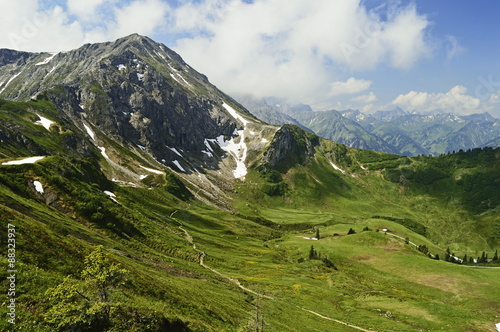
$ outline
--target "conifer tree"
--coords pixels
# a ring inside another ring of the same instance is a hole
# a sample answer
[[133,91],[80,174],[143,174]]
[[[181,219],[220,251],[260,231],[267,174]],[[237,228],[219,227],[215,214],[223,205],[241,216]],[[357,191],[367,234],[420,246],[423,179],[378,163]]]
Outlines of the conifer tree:
[[487,261],[487,257],[485,252],[483,250],[483,252],[478,262],[481,263],[486,263]]
[[313,246],[312,244],[309,252],[309,260],[315,259],[316,257],[316,253]]

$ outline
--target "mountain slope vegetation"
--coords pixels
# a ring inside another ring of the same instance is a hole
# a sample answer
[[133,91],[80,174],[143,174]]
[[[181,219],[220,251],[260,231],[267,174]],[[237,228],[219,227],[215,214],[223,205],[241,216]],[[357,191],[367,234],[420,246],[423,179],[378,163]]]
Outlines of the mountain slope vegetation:
[[[41,82],[12,80],[0,102],[0,239],[3,248],[2,265],[15,267],[15,294],[6,300],[15,299],[15,311],[3,304],[1,314],[15,313],[15,325],[5,319],[0,321],[2,331],[472,331],[493,331],[500,314],[500,263],[492,260],[500,244],[499,192],[500,149],[477,149],[436,157],[409,157],[353,148],[321,138],[292,124],[278,128],[262,123],[163,46],[136,34],[114,43],[87,45],[66,55],[56,55],[47,63],[57,68],[70,60],[81,64],[67,78]],[[0,75],[16,72],[37,73],[48,55],[7,52]],[[484,252],[489,262],[459,264],[449,263],[449,256],[480,258]],[[0,285],[5,291],[12,287],[11,272],[4,268]],[[5,251],[15,237],[15,262]],[[87,58],[96,60],[95,67],[82,68]]]

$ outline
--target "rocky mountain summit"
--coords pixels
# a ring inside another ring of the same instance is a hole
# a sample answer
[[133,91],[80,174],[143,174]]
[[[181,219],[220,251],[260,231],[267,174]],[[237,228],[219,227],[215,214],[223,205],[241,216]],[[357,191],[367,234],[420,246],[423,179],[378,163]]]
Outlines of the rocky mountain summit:
[[[138,160],[146,161],[149,168],[160,168],[165,166],[184,174],[205,174],[211,170],[217,170],[226,178],[244,176],[247,149],[255,149],[259,151],[275,130],[257,120],[235,101],[212,85],[207,78],[186,64],[178,54],[146,37],[135,34],[116,41],[98,44],[87,44],[76,50],[58,53],[31,53],[0,49],[0,98],[15,100],[49,100],[54,104],[62,118],[99,150],[107,163],[112,166],[108,169],[110,178],[130,182],[132,177],[137,180],[142,174]],[[120,147],[125,147],[136,154],[123,153]]]

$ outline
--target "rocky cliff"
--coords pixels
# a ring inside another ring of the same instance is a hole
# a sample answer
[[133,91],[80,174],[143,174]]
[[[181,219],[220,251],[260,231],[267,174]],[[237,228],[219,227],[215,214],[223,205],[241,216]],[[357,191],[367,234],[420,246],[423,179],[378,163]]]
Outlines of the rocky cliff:
[[[165,46],[140,35],[135,34],[113,42],[85,45],[78,49],[59,53],[31,53],[0,49],[0,98],[16,100],[47,100],[54,104],[60,118],[71,124],[72,128],[101,151],[104,158],[116,171],[110,171],[110,177],[125,173],[124,167],[133,172],[138,156],[154,167],[166,166],[178,172],[188,174],[236,167],[238,162],[246,164],[243,146],[248,143],[259,151],[265,141],[260,133],[264,126],[235,101],[212,85],[207,78],[186,64],[179,55]],[[137,156],[120,153],[120,146],[134,152]],[[231,177],[230,170],[223,169],[223,177]],[[231,150],[233,145],[243,144]],[[246,142],[240,142],[244,136]]]

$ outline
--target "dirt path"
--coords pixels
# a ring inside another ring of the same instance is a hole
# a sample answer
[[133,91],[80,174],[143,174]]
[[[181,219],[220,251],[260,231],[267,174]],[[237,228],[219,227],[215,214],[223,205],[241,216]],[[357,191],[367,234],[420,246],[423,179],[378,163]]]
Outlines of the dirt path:
[[[197,249],[196,245],[193,240],[193,238],[188,231],[184,229],[182,224],[178,221],[180,225],[179,228],[185,235],[186,241],[192,245],[193,249],[199,253],[199,265],[206,269],[207,269],[216,274],[236,285],[239,288],[260,298],[265,298],[271,300],[278,300],[273,297],[256,292],[242,285],[239,280],[230,277],[208,266],[204,263],[204,259],[207,254],[203,251]],[[361,331],[370,332],[377,332],[371,330],[365,329],[336,319],[330,318],[319,313],[308,309],[297,306],[294,306],[297,308],[315,315],[323,319],[327,320],[350,327]],[[171,217],[178,211],[175,211],[169,216]]]
[[370,332],[376,332],[371,330],[370,330],[359,327],[342,321],[324,316],[318,313],[311,310],[299,307],[296,307],[304,311],[308,312],[317,316],[323,319],[335,322],[361,331]]

